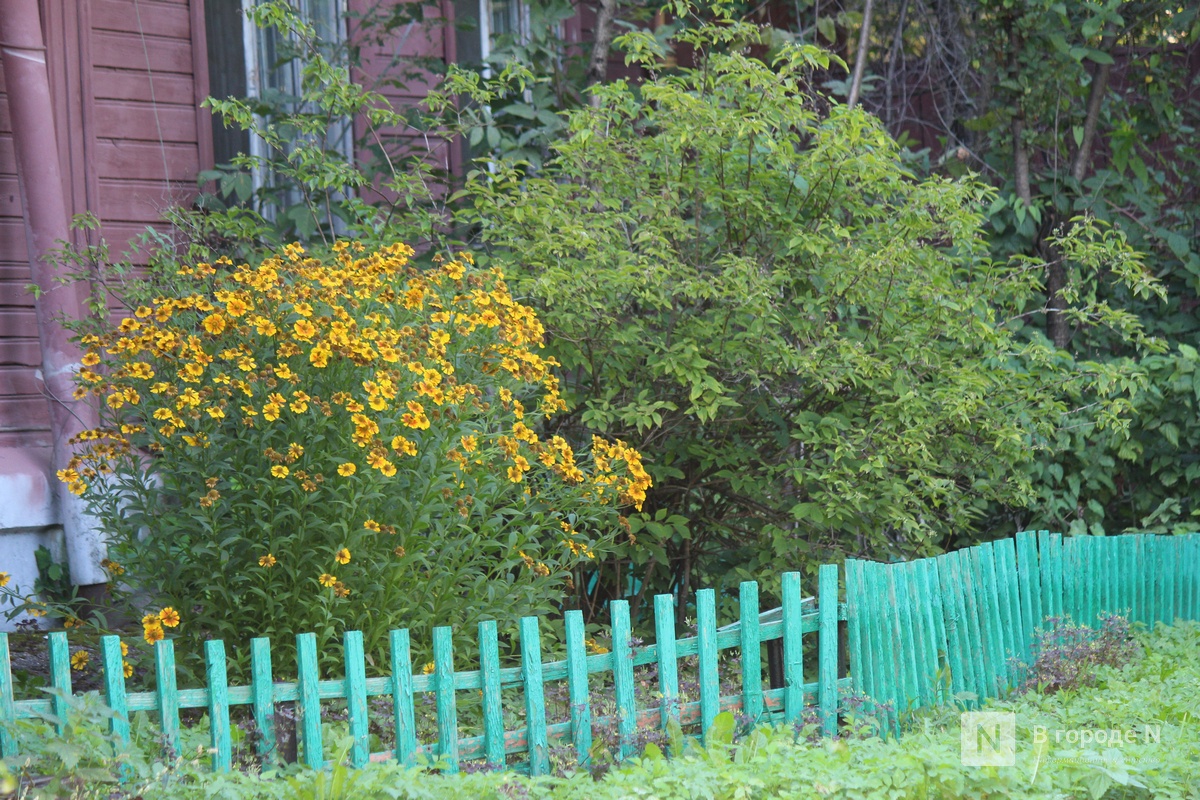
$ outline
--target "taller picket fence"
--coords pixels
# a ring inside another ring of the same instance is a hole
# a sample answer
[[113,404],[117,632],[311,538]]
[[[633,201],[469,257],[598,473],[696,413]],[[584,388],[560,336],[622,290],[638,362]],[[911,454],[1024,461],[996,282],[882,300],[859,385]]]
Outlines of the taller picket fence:
[[[845,603],[839,603],[839,567],[820,566],[816,598],[803,598],[799,573],[783,574],[780,610],[760,614],[758,584],[746,581],[739,586],[739,621],[719,629],[716,624],[716,595],[710,588],[696,593],[696,636],[677,637],[675,597],[661,594],[654,599],[655,643],[638,647],[632,636],[628,603],[611,602],[611,652],[588,655],[581,612],[565,614],[566,660],[543,663],[538,617],[520,620],[520,667],[501,668],[496,622],[479,623],[476,644],[479,669],[456,672],[453,628],[434,628],[432,671],[413,673],[408,630],[392,631],[387,676],[367,678],[361,632],[344,634],[342,678],[321,679],[315,635],[296,637],[297,681],[273,680],[270,641],[261,637],[250,641],[251,684],[231,687],[227,679],[226,645],[220,640],[205,642],[206,686],[179,689],[172,641],[155,643],[154,691],[128,692],[119,637],[103,636],[100,649],[105,701],[115,712],[110,731],[128,743],[131,713],[148,711],[160,724],[165,752],[179,753],[181,710],[202,708],[208,715],[213,770],[229,771],[232,759],[231,708],[248,705],[259,756],[267,762],[277,760],[276,710],[279,703],[295,704],[299,758],[314,769],[326,766],[331,755],[322,733],[322,704],[343,706],[352,742],[348,757],[354,767],[392,758],[407,764],[436,759],[450,773],[468,759],[538,775],[550,771],[550,747],[567,746],[582,767],[590,763],[594,723],[616,727],[620,758],[636,754],[638,730],[669,727],[672,720],[707,737],[719,712],[733,711],[752,723],[815,720],[826,735],[837,730],[839,700],[853,690],[898,711],[972,695],[978,700],[1003,694],[1019,677],[1018,663],[1031,657],[1031,642],[1048,618],[1067,615],[1077,622],[1096,623],[1104,612],[1117,612],[1146,624],[1200,618],[1200,535],[1065,538],[1042,530],[919,561],[886,564],[851,559],[845,564]],[[15,699],[7,634],[0,633],[0,756],[16,756],[19,746],[7,723],[48,715],[63,721],[72,691],[71,649],[65,632],[48,634],[51,696]],[[372,753],[367,702],[380,696],[392,699],[393,747]],[[481,697],[482,735],[461,737],[458,699],[466,691]],[[738,693],[721,696],[720,651],[737,648],[741,679]],[[557,722],[547,719],[546,684],[567,681],[569,720]],[[524,726],[506,730],[502,692],[517,687],[523,697]],[[614,710],[602,719],[593,719],[593,675],[611,685]],[[419,737],[414,702],[421,695],[433,696],[437,729]],[[680,658],[695,656],[698,699],[685,700],[680,691]],[[655,700],[638,706],[637,667],[656,666]],[[763,679],[763,646],[781,654],[776,689]],[[840,623],[845,623],[850,675],[839,675]],[[805,674],[806,654],[815,655],[816,680]]]
[[1047,629],[1046,619],[1058,617],[1095,627],[1105,614],[1118,614],[1148,625],[1200,619],[1200,533],[1175,536],[1132,534],[1107,537],[1064,537],[1054,532],[1028,532],[919,561],[885,564],[849,559],[845,565],[850,666],[855,688],[874,699],[889,704],[895,712],[944,702],[951,696],[974,696],[974,702],[1004,694],[1021,681],[1022,666],[1030,663],[1037,632]]

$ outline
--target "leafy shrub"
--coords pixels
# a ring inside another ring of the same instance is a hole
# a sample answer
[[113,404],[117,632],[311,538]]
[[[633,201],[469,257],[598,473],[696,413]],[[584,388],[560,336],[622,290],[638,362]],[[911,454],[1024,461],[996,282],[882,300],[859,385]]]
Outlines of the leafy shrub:
[[1096,668],[1100,666],[1122,667],[1137,655],[1138,647],[1126,618],[1115,614],[1103,614],[1099,628],[1074,623],[1067,617],[1052,617],[1047,619],[1045,628],[1035,634],[1032,650],[1032,663],[1027,667],[1019,665],[1025,676],[1018,689],[1023,692],[1034,691],[1050,694],[1060,691],[1071,691],[1094,684],[1097,680]]
[[[540,308],[564,372],[568,412],[557,424],[598,428],[654,451],[654,484],[645,513],[631,519],[640,546],[622,551],[642,579],[658,587],[758,578],[768,585],[782,566],[806,567],[847,554],[873,553],[878,558],[932,554],[951,545],[992,502],[1020,506],[1034,497],[1027,474],[1016,467],[1042,455],[1062,426],[1122,426],[1129,391],[1140,379],[1122,364],[1071,361],[1042,338],[1017,333],[1018,324],[1040,304],[1039,264],[993,260],[987,249],[984,213],[992,191],[971,179],[914,178],[898,146],[870,114],[829,103],[810,89],[814,73],[830,65],[831,55],[814,47],[786,44],[754,58],[773,41],[755,26],[723,18],[720,24],[679,31],[674,46],[695,52],[693,68],[672,67],[664,45],[648,33],[632,32],[618,40],[649,79],[592,87],[592,107],[565,114],[566,132],[540,170],[493,160],[470,175],[459,220],[481,239],[477,249],[508,272],[519,292]],[[1082,219],[1055,246],[1080,270],[1149,296],[1156,286],[1119,236]],[[1137,321],[1084,296],[1079,303],[1088,325],[1107,326],[1137,342]],[[461,92],[486,106],[490,89],[475,76],[453,75],[437,108]],[[612,564],[614,578],[631,564]]]
[[514,301],[498,270],[476,270],[467,255],[423,272],[407,264],[411,249],[397,244],[372,252],[342,240],[327,256],[307,253],[296,244],[254,266],[226,260],[183,267],[114,327],[82,335],[86,350],[80,390],[100,397],[102,428],[80,435],[87,449],[59,477],[86,498],[110,539],[109,573],[175,613],[144,622],[148,640],[172,622],[187,645],[213,636],[237,643],[257,634],[285,641],[298,632],[316,632],[319,650],[332,660],[341,631],[363,629],[368,652],[383,664],[387,630],[498,618],[514,624],[519,616],[549,612],[578,577],[573,571],[607,548],[619,504],[641,505],[650,482],[634,449],[597,438],[578,454],[562,436],[542,437],[534,428],[563,408],[552,359],[541,357],[543,328],[531,309]]

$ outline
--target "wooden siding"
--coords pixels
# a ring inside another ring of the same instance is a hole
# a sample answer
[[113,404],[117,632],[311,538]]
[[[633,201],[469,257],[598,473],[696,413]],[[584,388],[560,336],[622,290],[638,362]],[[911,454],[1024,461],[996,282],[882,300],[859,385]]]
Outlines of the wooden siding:
[[[195,25],[203,16],[202,0],[43,0],[41,8],[66,194],[71,213],[92,212],[102,221],[101,232],[114,254],[122,254],[147,226],[159,223],[163,211],[172,204],[186,203],[195,192],[195,176],[211,159],[207,116],[198,109],[198,100],[207,94],[207,74],[198,75],[206,60],[194,50],[196,41],[203,50],[204,35]],[[49,426],[48,410],[34,377],[41,358],[32,299],[26,290],[31,278],[6,99],[0,81],[0,433],[11,443],[42,441]]]

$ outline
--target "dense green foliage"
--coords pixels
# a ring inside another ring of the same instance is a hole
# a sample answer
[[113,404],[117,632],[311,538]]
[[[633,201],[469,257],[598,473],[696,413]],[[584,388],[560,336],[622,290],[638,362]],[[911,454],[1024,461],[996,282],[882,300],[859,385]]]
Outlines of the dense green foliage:
[[[1034,692],[988,705],[986,710],[1016,714],[1016,762],[1014,766],[964,766],[960,757],[959,709],[949,708],[910,718],[900,739],[850,735],[847,729],[838,740],[810,740],[807,728],[762,728],[734,741],[732,724],[721,725],[706,749],[691,743],[648,748],[642,756],[597,780],[585,771],[534,780],[510,773],[478,773],[446,777],[426,770],[379,763],[357,772],[340,765],[345,755],[334,753],[335,766],[322,774],[294,767],[276,773],[208,775],[192,743],[185,746],[186,757],[167,770],[132,752],[123,756],[134,779],[126,790],[144,798],[228,798],[234,800],[257,798],[555,798],[761,798],[952,798],[999,796],[1015,798],[1185,798],[1200,790],[1200,741],[1195,724],[1200,670],[1193,656],[1200,644],[1200,625],[1188,623],[1139,634],[1142,656],[1125,668],[1097,667],[1092,688],[1046,695]],[[26,775],[39,772],[52,776],[56,786],[71,785],[72,771],[64,762],[69,757],[101,779],[75,794],[29,793],[28,797],[112,797],[118,762],[106,756],[111,745],[103,735],[82,730],[105,720],[94,701],[72,706],[72,734],[66,741],[54,738],[42,722],[24,726],[21,737],[34,754],[17,765]],[[152,728],[135,719],[135,739],[157,748]],[[1107,743],[1113,730],[1122,732],[1121,743],[1094,744],[1101,731]]]
[[[1037,268],[1026,259],[994,260],[989,253],[982,212],[994,195],[974,181],[916,177],[905,166],[898,147],[872,116],[838,106],[823,110],[804,88],[829,59],[815,48],[783,46],[769,65],[743,53],[762,31],[733,22],[681,32],[677,38],[696,52],[696,67],[657,72],[663,49],[650,35],[630,34],[619,41],[649,78],[637,88],[621,81],[593,89],[593,106],[566,115],[567,132],[537,174],[503,161],[473,174],[464,192],[472,206],[457,218],[473,225],[492,260],[512,274],[516,290],[541,308],[564,372],[564,394],[571,412],[558,426],[593,426],[634,442],[651,456],[655,484],[645,516],[634,521],[640,544],[627,553],[642,579],[662,586],[757,577],[847,553],[928,554],[948,546],[993,503],[1022,505],[1035,495],[1023,465],[1042,454],[1064,426],[1110,424],[1123,407],[1114,400],[1137,383],[1118,363],[1075,362],[1039,338],[1025,338],[1010,322],[1038,303]],[[1155,288],[1121,238],[1082,218],[1055,245],[1076,268],[1145,296]],[[1140,336],[1130,317],[1080,295],[1080,311],[1121,338]]]
[[[537,103],[560,77],[535,74],[539,58],[515,59],[492,79],[460,69],[426,99],[428,132],[490,148],[461,190],[448,195],[425,161],[395,159],[380,177],[322,165],[315,151],[284,147],[279,132],[291,126],[312,140],[335,114],[359,113],[373,126],[398,122],[381,97],[351,85],[315,43],[306,49],[304,104],[266,125],[245,104],[217,104],[217,109],[276,144],[276,173],[300,185],[304,208],[282,216],[314,220],[299,233],[330,235],[320,209],[341,217],[357,237],[429,241],[432,252],[468,244],[505,269],[519,297],[537,307],[552,333],[569,413],[551,425],[570,439],[593,427],[638,444],[656,481],[644,513],[630,517],[630,546],[614,554],[599,585],[609,595],[652,589],[713,585],[850,554],[928,554],[973,539],[1000,514],[1065,500],[1060,483],[1099,480],[1114,454],[1067,475],[1055,460],[1071,443],[1127,442],[1132,405],[1153,393],[1134,359],[1162,348],[1119,300],[1153,305],[1162,294],[1123,232],[1085,214],[1040,234],[1065,275],[1056,292],[1071,308],[1059,315],[1112,345],[1071,354],[1040,333],[1045,262],[1037,253],[999,245],[997,216],[1005,197],[971,176],[922,175],[874,116],[839,105],[812,88],[839,65],[826,52],[732,18],[729,6],[712,10],[721,24],[707,24],[687,6],[677,5],[678,33],[630,33],[617,40],[644,81],[592,86],[588,105],[550,119]],[[265,4],[259,20],[312,37],[280,4]],[[395,193],[376,207],[353,198],[353,189],[375,182]],[[512,143],[489,121],[504,112],[529,123]],[[672,60],[687,51],[690,67]]]

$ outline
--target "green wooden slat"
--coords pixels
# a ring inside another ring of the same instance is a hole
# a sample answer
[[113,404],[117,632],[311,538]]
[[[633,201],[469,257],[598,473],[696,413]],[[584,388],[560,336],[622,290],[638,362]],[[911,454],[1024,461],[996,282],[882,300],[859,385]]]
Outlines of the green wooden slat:
[[361,631],[345,631],[343,639],[343,647],[346,681],[346,696],[348,723],[351,739],[350,758],[351,766],[358,768],[366,766],[369,761],[370,747],[363,636]]
[[973,622],[972,632],[979,645],[980,673],[983,677],[981,697],[995,697],[998,675],[996,671],[996,648],[995,629],[986,585],[984,578],[982,558],[978,547],[971,547],[961,552],[962,575],[967,599],[968,622]]
[[1008,662],[1011,651],[1010,644],[1012,633],[1008,618],[1007,604],[997,574],[994,542],[986,542],[972,549],[974,558],[982,583],[981,606],[985,609],[988,628],[988,655],[994,679],[990,689],[990,696],[1001,696],[1008,684]]
[[868,618],[870,622],[870,654],[875,690],[875,699],[885,704],[891,704],[895,707],[896,699],[894,690],[895,670],[891,650],[892,637],[884,611],[886,604],[884,600],[885,590],[884,565],[867,561],[864,565],[867,587]]
[[324,764],[320,701],[317,684],[319,677],[315,633],[297,634],[298,703],[300,739],[304,762],[310,768],[321,769]]
[[971,684],[967,663],[964,659],[964,624],[961,599],[961,586],[952,578],[953,568],[950,554],[944,554],[935,558],[938,586],[940,592],[942,608],[942,624],[944,632],[946,661],[950,671],[952,693],[956,695],[968,691]]
[[1159,591],[1160,587],[1159,572],[1161,565],[1157,535],[1149,535],[1145,543],[1146,578],[1147,584],[1146,590],[1147,596],[1147,623],[1152,630],[1160,620],[1161,612],[1161,601]]
[[1170,624],[1170,613],[1169,582],[1167,577],[1170,571],[1169,566],[1170,553],[1169,548],[1169,537],[1160,534],[1155,536],[1158,553],[1158,564],[1156,577],[1159,601],[1159,621],[1165,624]]
[[[982,669],[977,660],[982,656],[975,631],[969,618],[966,594],[962,573],[962,555],[956,551],[945,555],[939,567],[943,591],[950,600],[957,631],[958,646],[951,645],[950,656],[958,661],[961,688],[955,690],[982,696],[980,692]],[[952,631],[947,631],[948,642],[953,641]],[[952,670],[955,665],[952,661]]]
[[871,691],[867,683],[867,676],[871,673],[864,669],[863,661],[867,651],[864,642],[862,611],[859,599],[862,591],[860,562],[854,559],[847,559],[845,563],[846,577],[846,596],[849,667],[855,691],[862,694],[870,695]]
[[1188,534],[1187,563],[1187,585],[1189,593],[1187,602],[1188,620],[1200,620],[1200,534]]
[[16,738],[12,736],[8,726],[16,720],[16,712],[13,681],[11,671],[11,656],[7,632],[0,632],[0,724],[0,757],[10,757],[18,754]]
[[1054,583],[1053,593],[1055,604],[1054,615],[1061,617],[1068,612],[1065,605],[1066,591],[1065,587],[1066,581],[1064,574],[1065,567],[1064,550],[1064,536],[1060,533],[1051,532],[1050,536],[1052,576]]
[[[1003,601],[1007,603],[1007,614],[1011,630],[1008,645],[1010,649],[1009,658],[1024,662],[1027,652],[1027,641],[1032,629],[1027,627],[1021,604],[1020,582],[1017,564],[1015,539],[1002,539],[995,542],[993,548],[996,559],[997,578],[1004,591]],[[1014,680],[1011,662],[1008,671],[1010,683]]]
[[433,677],[437,713],[438,755],[445,763],[444,771],[448,774],[457,773],[459,765],[457,716],[453,657],[452,628],[448,626],[440,626],[433,629],[434,666]]
[[1178,544],[1178,537],[1171,535],[1164,535],[1163,540],[1165,555],[1165,561],[1163,573],[1165,587],[1164,592],[1166,612],[1165,621],[1169,624],[1174,624],[1177,614],[1176,578],[1179,561]]
[[[818,649],[819,706],[824,723],[824,731],[827,736],[834,736],[837,731],[838,693],[837,688],[838,666],[838,610],[839,572],[836,564],[820,565],[818,573],[818,606],[820,618]],[[761,704],[761,677],[753,695]],[[755,652],[759,648],[755,640]],[[757,595],[755,605],[757,611]]]
[[928,594],[922,580],[922,566],[925,560],[920,559],[903,563],[900,567],[905,582],[902,593],[906,595],[912,623],[912,632],[911,637],[914,650],[914,659],[917,697],[922,708],[933,704],[934,683],[937,670],[936,653],[930,654],[933,637],[927,614],[929,607]]
[[222,640],[209,640],[204,643],[206,670],[206,679],[209,691],[209,707],[210,739],[212,751],[212,771],[217,772],[228,772],[231,768],[231,758],[232,748],[229,709],[227,693],[228,688],[225,647]]
[[[482,702],[486,759],[491,766],[500,767],[505,765],[504,723],[503,717],[497,625],[493,619],[479,622],[478,631],[482,684]],[[576,612],[568,612],[568,643],[571,635],[569,615]],[[572,655],[568,649],[568,659]]]
[[1042,571],[1037,552],[1036,535],[1031,531],[1023,531],[1016,534],[1017,577],[1019,584],[1019,596],[1023,633],[1019,656],[1024,664],[1030,662],[1032,641],[1036,631],[1040,630],[1043,617],[1042,610],[1042,590],[1041,581]]
[[956,552],[957,579],[961,581],[963,600],[964,616],[967,632],[967,651],[964,655],[969,659],[973,678],[972,690],[981,701],[989,695],[989,687],[994,684],[987,666],[986,646],[982,611],[977,598],[978,581],[975,574],[970,549]]
[[[522,670],[524,681],[528,757],[530,774],[536,776],[547,774],[550,768],[549,751],[546,727],[546,715],[538,617],[528,616],[520,620]],[[632,672],[632,660],[628,669]]]
[[1121,557],[1123,544],[1118,536],[1106,536],[1101,539],[1104,556],[1104,565],[1107,606],[1105,610],[1114,614],[1119,614],[1122,608],[1121,595],[1121,582],[1122,576]]
[[1120,588],[1119,593],[1120,611],[1129,621],[1133,619],[1132,610],[1134,602],[1134,589],[1136,585],[1134,579],[1134,571],[1136,567],[1136,536],[1126,533],[1118,538],[1120,544],[1117,568],[1117,578]]
[[1002,613],[1002,621],[1006,629],[1005,641],[1006,653],[1006,678],[1010,688],[1014,683],[1013,659],[1023,659],[1023,646],[1025,635],[1025,627],[1021,612],[1014,539],[1001,539],[993,542],[994,567]]
[[[130,731],[129,714],[127,707],[123,660],[119,636],[108,635],[101,637],[101,650],[106,702],[114,714],[110,719],[109,730],[123,749],[127,748],[130,740]],[[7,663],[6,653],[0,653],[0,659]],[[0,697],[4,689],[0,686]]]
[[[572,741],[574,745],[578,764],[583,767],[588,764],[592,742],[590,700],[587,672],[583,613],[578,610],[569,610],[565,614],[566,653]],[[659,628],[659,651],[661,656],[666,640],[662,638],[661,625],[661,594],[655,601],[656,623]],[[673,627],[670,640],[670,650],[674,651]],[[673,607],[667,613],[673,621]],[[670,664],[674,671],[674,658]],[[503,740],[499,744],[503,752]],[[660,668],[660,681],[663,674]],[[677,688],[674,697],[678,696]]]
[[413,688],[409,630],[392,630],[389,637],[393,708],[393,722],[395,737],[395,748],[394,755],[399,764],[412,765],[415,761],[417,745],[413,695]]
[[[928,558],[921,561],[922,571],[922,579],[929,602],[927,613],[929,629],[932,633],[932,662],[938,670],[951,669],[948,654],[948,645],[945,621],[945,606],[939,577],[940,559]],[[939,682],[937,702],[945,702],[946,698],[941,684]]]
[[1088,536],[1085,550],[1087,561],[1087,577],[1089,592],[1089,624],[1095,626],[1102,610],[1103,602],[1102,592],[1103,584],[1103,556],[1101,546],[1101,538],[1094,536]]
[[669,720],[679,721],[680,713],[677,658],[675,632],[675,607],[673,594],[660,594],[655,597],[655,625],[657,644],[659,690],[661,695],[661,721],[665,730]]
[[1078,576],[1078,568],[1079,554],[1076,537],[1066,537],[1062,543],[1063,597],[1063,617],[1068,617],[1077,622],[1082,622],[1085,615],[1079,595]]
[[1003,696],[1011,687],[1011,661],[1016,651],[1016,633],[1019,620],[1013,620],[1010,589],[1015,590],[1015,573],[1006,573],[999,550],[1002,541],[1012,540],[998,540],[985,543],[981,557],[990,591],[990,599],[993,609],[992,615],[994,624],[998,622],[997,641],[1000,648],[997,661],[998,684],[997,688],[998,696]]
[[163,639],[155,643],[155,669],[156,685],[155,692],[159,710],[160,730],[169,753],[169,761],[181,756],[180,743],[180,726],[176,666],[172,640]]
[[803,674],[801,576],[796,572],[787,572],[782,575],[782,613],[784,629],[783,642],[784,682],[784,720],[790,724],[796,722],[803,713]]
[[1140,617],[1144,624],[1152,628],[1154,624],[1155,605],[1154,590],[1154,574],[1155,554],[1153,546],[1154,538],[1153,534],[1140,537],[1139,544],[1140,572],[1139,591],[1141,603],[1141,612]]
[[907,573],[903,563],[888,565],[887,574],[888,595],[891,601],[892,617],[896,647],[896,660],[899,670],[900,710],[905,710],[918,705],[919,694],[917,686],[918,678],[918,668],[916,660],[916,647],[913,637],[914,625],[908,588]]
[[69,711],[69,699],[73,693],[70,662],[69,645],[66,632],[61,631],[49,633],[48,640],[51,686],[59,692],[50,696],[51,713],[56,719],[55,728],[59,736],[65,735],[67,718]]
[[[759,635],[759,598],[757,581],[745,581],[739,585],[739,608],[741,647],[742,681],[742,713],[749,717],[752,724],[756,724],[762,713],[762,686],[761,645]],[[835,623],[836,627],[836,595],[835,597]]]
[[1075,537],[1067,537],[1063,542],[1064,605],[1064,615],[1080,623],[1085,621],[1086,613],[1081,596],[1079,580],[1080,568],[1080,552],[1079,539]]
[[254,720],[258,735],[257,740],[257,752],[264,764],[279,763],[275,726],[275,707],[270,640],[264,637],[256,637],[250,641],[251,669],[251,689]]
[[1042,594],[1040,606],[1041,617],[1038,621],[1038,625],[1044,628],[1044,620],[1055,615],[1056,604],[1054,595],[1055,587],[1053,573],[1050,535],[1048,531],[1043,530],[1037,532],[1038,546],[1038,554],[1040,566],[1040,576]]
[[[618,720],[619,754],[622,760],[637,755],[635,748],[637,717],[631,641],[631,631],[628,602],[624,600],[615,600],[610,603],[613,663],[614,693]],[[701,667],[701,691],[703,691],[704,637],[702,627],[699,639]],[[697,595],[697,603],[701,602],[700,595],[709,590],[701,590]]]
[[699,648],[699,662],[698,673],[700,686],[701,718],[701,729],[706,742],[707,734],[719,709],[720,690],[717,661],[716,634],[715,593],[713,589],[703,589],[696,593]]

